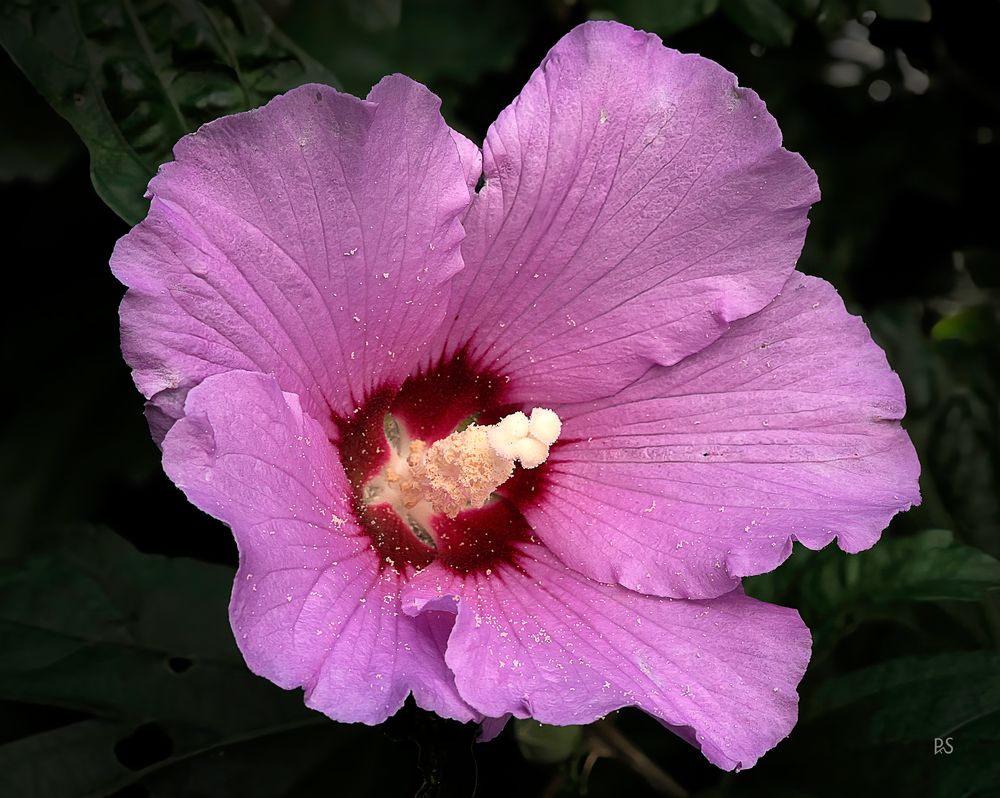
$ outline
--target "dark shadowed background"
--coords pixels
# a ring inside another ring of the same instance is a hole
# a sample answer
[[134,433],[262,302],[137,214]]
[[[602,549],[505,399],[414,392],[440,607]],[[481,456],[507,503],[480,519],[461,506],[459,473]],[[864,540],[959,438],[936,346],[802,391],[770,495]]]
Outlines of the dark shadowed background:
[[[237,796],[465,795],[500,796],[642,796],[687,793],[705,796],[1000,796],[1000,453],[1000,217],[1000,91],[996,49],[979,44],[1000,29],[1000,4],[991,0],[551,0],[271,0],[261,7],[248,0],[0,0],[0,191],[2,210],[4,410],[0,451],[0,796]],[[553,43],[575,24],[592,17],[612,18],[659,33],[669,45],[716,59],[762,96],[781,125],[788,148],[801,152],[818,173],[824,199],[815,209],[800,269],[829,279],[867,322],[906,386],[909,430],[921,458],[923,506],[896,519],[877,548],[857,556],[799,550],[778,572],[746,581],[753,595],[798,608],[815,635],[814,658],[801,689],[801,720],[791,736],[748,772],[726,775],[638,711],[623,711],[590,728],[551,729],[517,722],[492,744],[474,745],[473,730],[407,708],[382,728],[339,725],[303,708],[300,698],[248,673],[236,651],[225,615],[236,552],[227,529],[190,506],[163,475],[118,345],[117,306],[123,292],[106,267],[113,244],[144,213],[143,186],[179,135],[216,116],[254,106],[298,83],[320,79],[362,96],[385,73],[404,71],[440,94],[447,121],[478,141]]]

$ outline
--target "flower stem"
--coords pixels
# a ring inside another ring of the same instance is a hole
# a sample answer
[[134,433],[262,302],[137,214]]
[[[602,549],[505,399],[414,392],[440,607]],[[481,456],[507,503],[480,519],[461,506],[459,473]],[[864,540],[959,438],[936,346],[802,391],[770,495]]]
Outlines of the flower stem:
[[664,771],[650,758],[638,748],[608,719],[589,725],[586,729],[596,753],[611,756],[621,761],[646,780],[649,785],[660,794],[676,798],[688,798],[689,793],[680,784]]

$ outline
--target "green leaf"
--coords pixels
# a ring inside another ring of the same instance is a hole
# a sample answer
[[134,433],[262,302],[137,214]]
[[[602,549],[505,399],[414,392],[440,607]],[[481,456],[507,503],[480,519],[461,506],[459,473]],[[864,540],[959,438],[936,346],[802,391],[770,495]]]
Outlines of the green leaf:
[[[371,86],[386,74],[400,72],[426,84],[443,99],[446,118],[455,125],[454,100],[488,73],[509,71],[515,64],[518,53],[546,14],[546,5],[541,3],[514,3],[507,0],[436,0],[432,2],[408,0],[402,3],[398,23],[375,32],[356,12],[361,0],[296,0],[280,23],[283,29],[342,80],[346,90],[359,96],[365,96]],[[494,98],[480,89],[466,92],[465,98],[494,103]]]
[[[1000,711],[1000,652],[950,652],[932,657],[906,657],[869,667],[825,682],[814,691],[801,719],[805,723],[874,701],[878,705],[864,711],[865,721],[856,727],[852,740],[857,745],[875,744],[893,741],[925,741],[934,736],[944,736]],[[981,689],[969,690],[969,684],[976,684]],[[932,684],[936,689],[925,689]]]
[[660,0],[592,0],[588,4],[594,14],[604,16],[608,12],[622,22],[631,26],[653,32],[665,37],[696,24],[712,15],[718,8],[719,0],[677,0],[673,2],[665,3]]
[[99,196],[127,222],[134,224],[146,214],[147,202],[143,197],[146,185],[179,137],[215,118],[261,105],[276,94],[310,81],[333,82],[332,76],[285,38],[252,0],[235,0],[210,4],[192,0],[70,0],[54,3],[38,3],[33,0],[0,0],[0,43],[43,96],[71,124],[90,151],[92,180]]
[[821,0],[777,0],[783,9],[801,19],[807,19],[816,17],[824,5],[831,5],[830,1],[824,2]]
[[[865,760],[879,761],[873,781],[885,777],[893,780],[900,793],[936,796],[985,795],[987,790],[1000,788],[1000,760],[995,756],[1000,740],[1000,655],[993,652],[956,652],[931,657],[897,659],[827,681],[813,695],[803,711],[802,724],[818,726],[825,737],[833,726],[846,730],[843,738],[851,748],[865,751]],[[915,769],[911,766],[918,757],[934,758],[935,740],[950,739],[954,751],[950,754],[940,753],[935,767]],[[911,789],[905,790],[907,780]]]
[[1000,249],[993,247],[971,247],[963,250],[965,266],[975,286],[981,289],[1000,289]]
[[959,340],[971,344],[991,342],[1000,340],[1000,313],[996,307],[988,304],[983,304],[961,309],[937,322],[931,330],[931,336],[935,341],[950,340]]
[[[956,524],[966,538],[995,553],[1000,552],[1000,420],[997,415],[996,390],[984,385],[978,388],[958,389],[939,398],[925,447],[928,468],[944,501],[949,507]],[[989,361],[989,350],[977,351],[958,342],[950,341],[953,346],[952,358],[956,363],[965,358],[972,369],[982,369],[984,383],[994,370],[982,366]]]
[[1000,562],[978,549],[955,542],[951,533],[944,530],[929,530],[913,537],[884,539],[867,551],[849,556],[832,546],[818,552],[798,547],[790,559],[776,571],[746,580],[746,592],[762,600],[790,604],[798,608],[820,642],[829,641],[843,627],[884,611],[886,607],[910,602],[979,600],[987,589],[1000,587]]
[[781,7],[775,0],[722,0],[722,11],[751,37],[762,44],[773,46],[786,46],[791,43],[795,28],[795,21]]
[[[0,746],[0,787],[5,795],[38,798],[101,798],[131,785],[141,784],[154,797],[237,795],[247,798],[272,798],[276,796],[313,796],[322,792],[333,771],[343,795],[370,794],[384,782],[413,781],[379,769],[380,759],[399,755],[389,750],[383,736],[365,730],[361,733],[318,717],[319,721],[257,727],[243,736],[234,735],[198,746],[186,742],[195,739],[194,730],[180,726],[123,723],[94,719],[71,724]],[[150,739],[170,751],[162,759],[150,761]]]
[[931,6],[928,0],[869,0],[868,6],[880,16],[893,20],[916,21],[926,22],[930,21],[932,15]]
[[114,533],[96,526],[69,529],[53,539],[52,549],[15,564],[0,566],[0,698],[64,707],[114,719],[169,719],[188,722],[208,721],[215,731],[243,729],[260,721],[282,723],[320,717],[302,710],[299,698],[275,689],[249,672],[235,646],[225,613],[234,574],[230,568],[184,559],[141,554]]
[[[7,410],[5,427],[0,432],[0,482],[7,488],[0,496],[0,559],[22,554],[42,530],[94,516],[102,502],[115,501],[116,490],[129,489],[160,472],[158,453],[148,439],[146,426],[133,396],[128,393],[121,360],[111,340],[100,339],[108,348],[99,348],[90,327],[77,327],[73,340],[74,356],[55,369],[48,367],[65,349],[65,339],[60,327],[39,325],[21,329],[21,335],[31,335],[31,347],[15,347],[6,358],[14,373],[29,375],[34,388],[29,400]],[[70,402],[61,387],[67,384],[88,385],[88,390],[74,392]],[[63,317],[63,324],[86,324],[93,316]]]
[[144,555],[106,529],[84,527],[65,533],[51,551],[0,568],[0,698],[84,712],[85,719],[0,746],[0,795],[68,796],[101,795],[139,781],[155,795],[200,794],[280,795],[346,746],[361,745],[375,753],[384,742],[378,734],[336,724],[303,706],[301,693],[283,691],[249,672],[235,646],[225,613],[234,573],[228,568],[190,560]]
[[514,720],[514,735],[521,753],[528,761],[546,764],[554,764],[567,760],[580,748],[583,741],[583,726],[555,726],[542,724],[530,719]]
[[402,0],[345,0],[346,9],[352,20],[366,30],[376,32],[393,28],[399,25],[401,14],[401,8]]
[[[919,302],[911,300],[905,303],[884,305],[865,315],[877,342],[886,349],[888,359],[903,380],[907,402],[906,427],[921,457],[923,505],[900,520],[912,523],[919,517],[921,527],[941,526],[954,529],[959,537],[996,556],[1000,556],[1000,420],[995,409],[1000,405],[1000,382],[996,368],[990,368],[1000,356],[1000,339],[983,333],[982,326],[995,324],[979,317],[979,322],[962,315],[934,332],[935,341],[923,331],[929,314]],[[947,304],[973,297],[979,307],[980,290],[965,288]]]
[[824,681],[803,694],[799,722],[789,739],[746,774],[741,774],[732,796],[810,795],[819,798],[840,798],[845,795],[909,795],[936,798],[997,795],[1000,788],[1000,758],[995,756],[1000,740],[1000,655],[996,652],[952,652],[935,656],[899,658]]
[[[60,796],[92,796],[103,795],[117,786],[118,780],[107,776],[122,769],[115,760],[114,746],[120,736],[120,729],[114,722],[91,720],[72,724],[45,733],[33,735],[0,747],[0,784],[7,795],[31,795],[37,798],[56,798]],[[40,767],[41,763],[54,763],[56,767]]]

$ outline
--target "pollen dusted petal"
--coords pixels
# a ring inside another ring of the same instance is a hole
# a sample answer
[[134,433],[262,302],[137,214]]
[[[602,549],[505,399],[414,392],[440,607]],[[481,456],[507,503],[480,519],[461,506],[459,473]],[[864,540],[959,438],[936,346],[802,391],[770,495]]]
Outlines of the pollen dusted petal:
[[509,401],[578,401],[607,395],[637,379],[652,363],[672,364],[712,343],[735,320],[758,311],[775,296],[793,269],[805,237],[808,207],[818,199],[816,177],[800,156],[782,149],[779,127],[755,92],[738,87],[735,77],[713,61],[665,48],[657,37],[613,22],[589,22],[574,29],[555,45],[521,93],[490,128],[483,149],[484,183],[463,222],[468,235],[462,246],[466,269],[456,275],[449,313],[438,345],[446,352],[469,343],[470,354],[485,366],[510,376]]
[[559,409],[568,443],[554,450],[548,469],[546,501],[525,508],[525,515],[539,537],[567,564],[596,579],[659,595],[708,598],[734,589],[740,577],[772,571],[790,554],[793,539],[817,549],[836,539],[844,551],[855,552],[873,546],[893,515],[919,502],[919,461],[900,421],[906,409],[902,386],[860,319],[848,314],[833,288],[822,280],[796,274],[765,311],[737,323],[714,345],[670,368],[656,368],[614,397]]
[[443,646],[452,624],[452,616],[432,613],[419,620],[401,613],[399,591],[404,577],[396,570],[384,568],[367,535],[357,524],[350,503],[351,489],[335,452],[321,426],[303,411],[295,394],[283,393],[273,378],[241,371],[208,378],[188,394],[184,418],[173,425],[163,442],[164,469],[194,504],[231,526],[241,557],[230,607],[230,617],[237,642],[251,670],[285,688],[305,687],[307,703],[338,721],[376,724],[395,712],[411,691],[418,705],[459,721],[478,720],[482,717],[460,699],[443,658]]
[[752,600],[738,591],[707,601],[682,601],[641,595],[616,586],[592,582],[564,565],[541,545],[526,544],[517,568],[502,565],[492,577],[483,574],[461,577],[435,563],[403,587],[403,610],[413,613],[450,608],[458,613],[445,656],[463,698],[483,713],[495,717],[506,713],[557,725],[589,723],[623,706],[638,706],[702,750],[709,760],[723,769],[747,768],[789,733],[797,716],[797,687],[810,656],[811,636],[796,611]]
[[275,374],[283,389],[299,394],[308,413],[327,426],[333,413],[348,415],[374,386],[402,382],[414,369],[447,308],[447,280],[462,267],[459,245],[464,233],[459,220],[471,199],[467,176],[479,169],[476,148],[450,131],[439,114],[439,100],[424,87],[397,74],[381,81],[364,101],[317,84],[299,87],[256,110],[216,120],[176,143],[173,162],[165,164],[150,184],[151,208],[146,219],[118,242],[111,263],[115,275],[130,288],[121,307],[123,349],[138,388],[152,401],[151,422],[159,437],[179,415],[186,391],[210,374],[243,369]]

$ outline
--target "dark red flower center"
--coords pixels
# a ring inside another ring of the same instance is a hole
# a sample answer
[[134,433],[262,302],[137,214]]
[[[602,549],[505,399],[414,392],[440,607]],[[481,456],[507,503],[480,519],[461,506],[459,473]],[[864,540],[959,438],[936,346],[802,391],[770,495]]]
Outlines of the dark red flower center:
[[522,409],[505,401],[506,377],[478,367],[461,351],[449,359],[411,377],[398,387],[384,386],[371,393],[351,417],[335,418],[340,437],[335,442],[352,487],[354,511],[386,567],[421,569],[436,560],[451,569],[464,574],[491,569],[502,563],[516,564],[521,544],[531,539],[531,531],[521,511],[527,504],[541,500],[546,484],[547,463],[530,470],[518,468],[483,507],[464,510],[452,519],[442,513],[432,514],[424,529],[385,502],[374,501],[366,493],[374,479],[386,470],[395,444],[393,431],[396,427],[409,440],[419,439],[429,444],[448,436],[471,418],[480,424],[492,424],[510,412]]

